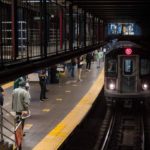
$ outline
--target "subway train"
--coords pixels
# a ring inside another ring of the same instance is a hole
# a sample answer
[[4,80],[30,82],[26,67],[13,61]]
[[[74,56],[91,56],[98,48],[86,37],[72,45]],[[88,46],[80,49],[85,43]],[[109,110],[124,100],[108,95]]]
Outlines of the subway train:
[[136,44],[132,42],[126,41],[118,41],[113,47],[112,49],[108,51],[105,55],[105,67],[104,90],[104,94],[107,101],[109,103],[121,101],[126,102],[133,102],[134,100],[138,101],[142,101],[150,98],[150,58],[148,50],[147,50]]

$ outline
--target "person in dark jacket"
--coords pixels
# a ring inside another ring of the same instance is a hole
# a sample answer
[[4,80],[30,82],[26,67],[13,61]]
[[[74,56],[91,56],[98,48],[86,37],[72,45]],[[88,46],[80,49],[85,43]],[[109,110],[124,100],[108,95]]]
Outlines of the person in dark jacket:
[[3,90],[2,86],[0,86],[0,105],[3,106],[4,100],[3,93],[4,95],[4,88]]
[[89,52],[86,56],[86,68],[89,72],[91,68],[91,62],[93,58],[92,54],[90,53]]
[[75,70],[74,72],[76,64],[76,59],[74,58],[72,59],[71,60],[71,70],[70,74],[71,72],[71,77],[74,78],[75,76]]
[[47,99],[49,98],[46,98],[46,70],[41,70],[39,73],[39,81],[41,89],[40,96],[40,101],[42,102]]

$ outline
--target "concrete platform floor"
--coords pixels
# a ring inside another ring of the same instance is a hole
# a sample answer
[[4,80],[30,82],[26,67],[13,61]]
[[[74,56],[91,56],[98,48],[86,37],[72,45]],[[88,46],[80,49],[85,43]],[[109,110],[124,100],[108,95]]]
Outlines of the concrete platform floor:
[[[39,83],[35,82],[30,83],[31,89],[30,88],[31,98],[32,96],[30,107],[31,113],[31,117],[27,118],[25,124],[25,129],[26,135],[23,140],[23,150],[29,150],[33,149],[36,144],[41,141],[42,138],[54,128],[73,108],[87,92],[99,74],[102,67],[98,69],[96,63],[92,63],[91,69],[90,73],[84,69],[83,68],[82,77],[83,81],[81,82],[77,82],[77,80],[68,78],[67,75],[60,81],[64,81],[59,84],[48,84],[47,87],[49,91],[48,91],[46,95],[49,98],[43,102],[40,102],[40,88]],[[13,88],[11,87],[6,90],[6,91],[4,107],[5,108],[11,112],[11,95]],[[13,111],[12,114],[14,114]]]

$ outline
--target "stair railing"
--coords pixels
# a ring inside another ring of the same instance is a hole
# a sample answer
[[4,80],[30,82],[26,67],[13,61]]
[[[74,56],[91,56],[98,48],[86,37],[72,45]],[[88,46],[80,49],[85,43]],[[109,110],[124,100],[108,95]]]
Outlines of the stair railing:
[[[15,138],[12,137],[15,137],[15,132],[16,126],[15,117],[9,112],[4,108],[1,106],[0,107],[0,138],[1,138],[0,140],[3,141],[9,140],[14,144],[16,144]],[[13,121],[10,120],[12,119]],[[7,117],[8,116],[10,117]]]

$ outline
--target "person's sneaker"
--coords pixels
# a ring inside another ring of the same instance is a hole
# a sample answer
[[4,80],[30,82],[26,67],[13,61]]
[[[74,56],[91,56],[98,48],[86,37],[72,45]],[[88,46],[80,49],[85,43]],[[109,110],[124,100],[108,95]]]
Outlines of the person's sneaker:
[[44,102],[44,99],[40,99],[40,102]]
[[48,100],[48,98],[43,98],[43,100]]

